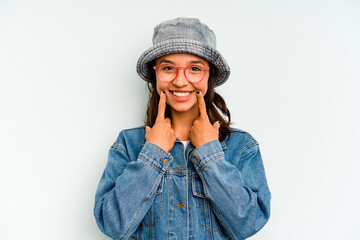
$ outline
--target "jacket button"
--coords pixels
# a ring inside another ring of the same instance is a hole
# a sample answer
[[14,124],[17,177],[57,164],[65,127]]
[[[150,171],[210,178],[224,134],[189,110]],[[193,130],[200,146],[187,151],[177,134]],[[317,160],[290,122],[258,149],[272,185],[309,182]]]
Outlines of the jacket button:
[[168,165],[169,161],[169,160],[165,158],[166,159],[161,159],[163,158],[159,159],[162,161],[164,166]]

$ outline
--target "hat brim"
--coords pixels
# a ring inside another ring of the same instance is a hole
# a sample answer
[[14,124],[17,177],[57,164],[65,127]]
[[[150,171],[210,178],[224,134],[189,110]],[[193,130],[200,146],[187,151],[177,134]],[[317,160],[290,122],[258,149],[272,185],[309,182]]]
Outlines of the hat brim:
[[137,65],[137,73],[142,79],[146,80],[149,72],[149,68],[148,63],[157,58],[166,55],[174,53],[189,53],[194,54],[205,59],[214,65],[217,70],[215,80],[215,86],[219,86],[223,84],[228,78],[230,74],[230,69],[227,63],[221,54],[215,49],[211,47],[200,42],[189,39],[171,39],[164,41],[160,42],[154,45],[142,54],[139,58]]

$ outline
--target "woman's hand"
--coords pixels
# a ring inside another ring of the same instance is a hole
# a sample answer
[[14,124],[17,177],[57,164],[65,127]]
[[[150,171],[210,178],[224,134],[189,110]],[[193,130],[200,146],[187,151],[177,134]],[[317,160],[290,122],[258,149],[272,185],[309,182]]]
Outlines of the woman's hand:
[[146,141],[148,141],[157,145],[163,149],[168,152],[172,149],[176,140],[175,134],[173,129],[171,127],[171,121],[169,118],[165,118],[166,100],[166,96],[165,92],[162,91],[160,95],[160,101],[158,107],[158,113],[156,121],[153,127],[146,126],[145,130],[146,132],[145,137]]
[[193,145],[196,147],[213,140],[218,140],[219,131],[220,125],[219,121],[215,122],[213,125],[211,124],[206,111],[206,106],[205,101],[203,97],[203,94],[199,91],[200,92],[196,94],[198,101],[200,115],[194,122],[189,134],[190,139]]

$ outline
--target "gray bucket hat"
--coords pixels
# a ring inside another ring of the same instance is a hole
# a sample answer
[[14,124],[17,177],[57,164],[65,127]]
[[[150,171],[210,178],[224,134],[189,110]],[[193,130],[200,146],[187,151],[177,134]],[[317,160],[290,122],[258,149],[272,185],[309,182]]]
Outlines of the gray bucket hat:
[[154,28],[153,39],[153,46],[143,53],[139,58],[137,65],[137,72],[142,79],[146,80],[149,70],[149,62],[157,58],[168,54],[177,53],[191,53],[203,58],[214,65],[216,69],[216,75],[215,86],[220,86],[227,80],[230,74],[230,69],[227,63],[221,54],[216,49],[216,38],[214,32],[197,19],[181,17],[175,19],[162,22]]

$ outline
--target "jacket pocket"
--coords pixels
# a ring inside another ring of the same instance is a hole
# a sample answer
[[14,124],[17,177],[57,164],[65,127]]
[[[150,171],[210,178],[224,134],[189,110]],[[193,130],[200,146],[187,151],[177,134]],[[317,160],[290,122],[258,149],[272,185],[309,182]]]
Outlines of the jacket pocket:
[[199,176],[197,176],[192,179],[192,192],[195,199],[197,221],[198,225],[199,225],[209,230],[214,231],[218,231],[219,229],[218,223],[216,218],[212,210],[212,208],[210,202],[205,196],[203,185],[203,184]]
[[153,226],[159,222],[160,222],[161,216],[162,196],[163,187],[163,183],[164,179],[162,179],[155,194],[155,198],[153,203],[149,210],[145,216],[142,222],[142,225],[145,227],[149,227]]

